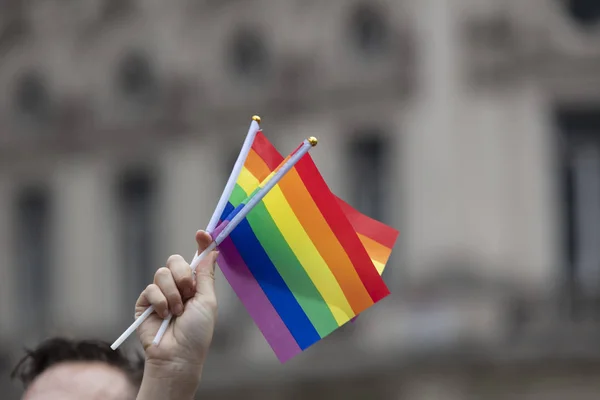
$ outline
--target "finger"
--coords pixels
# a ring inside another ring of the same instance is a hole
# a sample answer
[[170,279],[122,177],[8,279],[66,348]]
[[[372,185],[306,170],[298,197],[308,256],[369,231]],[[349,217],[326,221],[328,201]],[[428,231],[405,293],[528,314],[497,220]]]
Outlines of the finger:
[[211,235],[204,231],[200,230],[196,232],[196,240],[198,248],[198,254],[202,253],[212,242],[213,240],[211,236]]
[[205,259],[200,262],[196,270],[196,292],[205,295],[215,296],[214,282],[215,276],[214,278],[215,263],[218,256],[218,251],[212,251]]
[[167,300],[169,308],[174,315],[180,315],[183,311],[183,303],[181,295],[178,289],[170,269],[163,267],[156,271],[154,282],[159,288]]
[[180,255],[171,255],[167,261],[166,267],[170,270],[176,285],[180,293],[183,294],[183,298],[186,299],[193,297],[195,292],[193,273],[188,263]]
[[140,310],[136,312],[136,318],[146,309],[152,305],[158,315],[164,318],[168,316],[168,303],[166,298],[159,288],[156,284],[149,284],[145,290],[141,293],[136,305],[136,310]]

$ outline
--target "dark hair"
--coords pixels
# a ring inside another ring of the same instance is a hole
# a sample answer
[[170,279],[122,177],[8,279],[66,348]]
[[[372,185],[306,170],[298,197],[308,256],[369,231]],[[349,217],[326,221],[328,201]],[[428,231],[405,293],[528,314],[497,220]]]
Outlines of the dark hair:
[[78,341],[61,338],[53,338],[40,343],[35,350],[25,350],[26,354],[19,362],[11,374],[11,378],[20,380],[26,389],[42,373],[54,365],[69,362],[93,361],[102,362],[119,369],[126,374],[131,383],[136,387],[140,387],[143,374],[144,360],[139,356],[134,360],[130,359],[119,350],[112,350],[109,344],[103,341],[87,340]]

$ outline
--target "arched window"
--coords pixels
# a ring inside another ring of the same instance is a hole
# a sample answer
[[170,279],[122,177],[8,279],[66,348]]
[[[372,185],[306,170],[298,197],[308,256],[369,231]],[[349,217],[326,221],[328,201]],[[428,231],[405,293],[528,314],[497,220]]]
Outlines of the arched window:
[[14,266],[17,272],[16,276],[21,278],[17,288],[21,296],[19,311],[23,325],[24,332],[36,331],[43,333],[46,326],[50,296],[50,286],[52,273],[50,252],[51,222],[50,194],[44,187],[28,187],[21,190],[16,196],[14,210],[14,236],[15,254],[19,255],[18,261]]
[[347,155],[348,163],[351,173],[347,174],[350,179],[350,203],[359,210],[372,218],[385,222],[387,215],[385,208],[386,165],[387,149],[388,145],[383,135],[378,132],[365,132],[349,143],[349,149]]
[[268,76],[269,60],[269,56],[264,39],[258,30],[247,28],[241,28],[232,35],[228,54],[230,67],[236,75],[246,80],[258,82],[262,81]]
[[600,217],[600,107],[591,107],[577,109],[563,108],[556,110],[556,122],[560,132],[562,164],[561,184],[563,192],[563,208],[565,275],[572,300],[578,300],[573,302],[571,311],[575,313],[588,312],[595,312],[594,318],[598,318],[598,303],[595,303],[595,310],[581,307],[580,300],[596,300],[600,298],[600,249],[598,245],[600,241],[600,228],[596,222]]
[[118,206],[118,216],[119,244],[121,248],[122,270],[125,276],[124,282],[126,289],[127,299],[131,302],[135,302],[140,292],[152,281],[154,272],[159,267],[153,264],[155,243],[157,231],[155,221],[156,190],[154,176],[147,171],[140,169],[132,169],[124,172],[119,178],[117,190]]
[[122,94],[128,98],[128,99],[144,103],[152,101],[156,92],[156,77],[154,69],[149,57],[142,50],[133,50],[123,56],[119,61],[117,69],[117,85]]
[[389,27],[383,10],[375,5],[364,2],[356,6],[350,15],[349,28],[349,37],[354,47],[363,54],[371,56],[385,52],[388,48],[390,36]]
[[33,70],[24,73],[17,78],[13,96],[13,104],[18,116],[32,120],[37,120],[42,119],[48,116],[50,107],[50,97],[46,82],[41,73]]

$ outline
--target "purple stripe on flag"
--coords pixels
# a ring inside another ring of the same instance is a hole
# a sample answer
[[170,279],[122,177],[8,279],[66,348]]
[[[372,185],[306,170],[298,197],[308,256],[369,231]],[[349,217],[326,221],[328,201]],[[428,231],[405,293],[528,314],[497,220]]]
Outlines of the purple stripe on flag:
[[211,236],[213,239],[213,240],[217,238],[218,236],[225,228],[230,222],[229,220],[225,220],[225,221],[219,223],[217,227],[215,229]]
[[224,275],[236,293],[274,351],[280,362],[283,363],[302,351],[292,335],[244,262],[230,238],[226,238],[219,246],[220,253],[217,262]]

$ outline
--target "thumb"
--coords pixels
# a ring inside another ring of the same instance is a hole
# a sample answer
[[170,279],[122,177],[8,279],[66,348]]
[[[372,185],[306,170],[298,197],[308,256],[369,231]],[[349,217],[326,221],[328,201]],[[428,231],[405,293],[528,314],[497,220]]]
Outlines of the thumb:
[[202,253],[210,244],[213,240],[210,234],[204,231],[200,230],[195,233],[196,234],[195,238],[197,243],[198,249],[198,254]]
[[[214,275],[215,263],[218,255],[218,251],[212,251],[199,263],[196,269],[196,292],[203,295],[214,295]],[[202,253],[212,242],[212,237],[207,232],[201,231],[196,232],[196,239],[198,246],[198,254]]]
[[215,295],[215,278],[214,273],[216,260],[218,256],[218,251],[215,250],[210,252],[199,264],[196,270],[196,290],[198,294],[205,295]]

